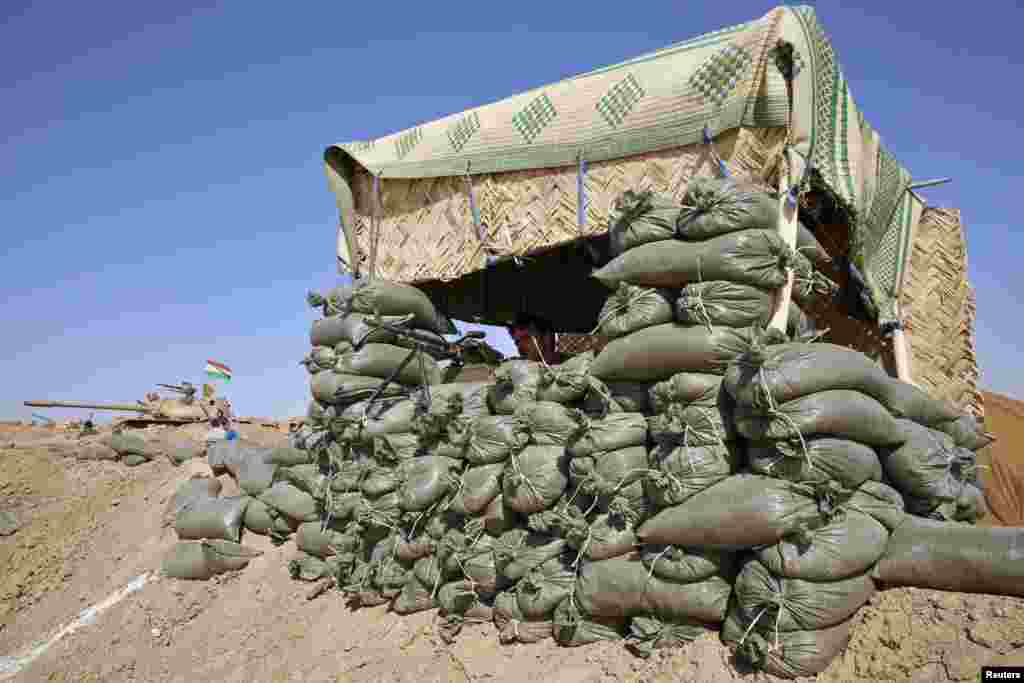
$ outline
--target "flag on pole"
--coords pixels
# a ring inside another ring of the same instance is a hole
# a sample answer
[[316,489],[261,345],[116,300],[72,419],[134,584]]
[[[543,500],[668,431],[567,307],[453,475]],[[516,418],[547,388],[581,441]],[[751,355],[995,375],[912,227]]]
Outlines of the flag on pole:
[[206,371],[207,375],[215,379],[220,379],[226,382],[230,382],[232,375],[231,370],[225,365],[211,360],[207,361]]

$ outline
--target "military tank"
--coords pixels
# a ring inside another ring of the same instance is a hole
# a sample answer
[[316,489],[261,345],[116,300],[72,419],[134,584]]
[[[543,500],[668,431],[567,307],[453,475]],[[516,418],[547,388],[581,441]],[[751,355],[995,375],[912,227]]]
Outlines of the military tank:
[[137,414],[116,419],[115,425],[127,428],[139,428],[151,425],[178,425],[205,422],[222,411],[226,414],[231,414],[230,403],[225,399],[217,398],[213,386],[208,384],[204,385],[202,397],[197,396],[197,389],[190,382],[183,382],[179,385],[163,384],[156,385],[179,395],[173,398],[162,397],[158,392],[151,392],[141,401],[134,403],[97,403],[70,401],[25,401],[24,405],[36,408],[84,409],[94,411],[131,412]]

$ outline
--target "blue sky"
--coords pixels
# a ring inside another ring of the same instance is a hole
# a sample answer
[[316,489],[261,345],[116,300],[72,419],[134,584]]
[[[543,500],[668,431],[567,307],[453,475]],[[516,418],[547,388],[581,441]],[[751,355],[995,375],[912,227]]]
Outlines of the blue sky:
[[[308,382],[298,362],[306,352],[312,312],[303,304],[306,289],[330,287],[336,280],[333,251],[337,218],[322,170],[322,151],[331,142],[377,137],[625,59],[708,31],[760,17],[775,5],[766,2],[520,3],[200,3],[7,2],[0,7],[0,215],[3,249],[0,253],[0,418],[28,417],[27,398],[136,400],[158,382],[201,381],[205,358],[223,361],[236,371],[228,393],[242,414],[302,414],[308,399]],[[1018,76],[1024,57],[1019,28],[1024,14],[1013,2],[993,0],[971,12],[956,4],[870,3],[870,9],[847,3],[817,3],[818,15],[833,40],[858,103],[889,146],[917,178],[953,176],[955,183],[926,192],[931,204],[961,207],[967,225],[971,274],[979,296],[978,345],[984,385],[1001,393],[1024,397],[1024,370],[1017,357],[1024,307],[1015,292],[1024,243],[1016,227],[1023,179]]]

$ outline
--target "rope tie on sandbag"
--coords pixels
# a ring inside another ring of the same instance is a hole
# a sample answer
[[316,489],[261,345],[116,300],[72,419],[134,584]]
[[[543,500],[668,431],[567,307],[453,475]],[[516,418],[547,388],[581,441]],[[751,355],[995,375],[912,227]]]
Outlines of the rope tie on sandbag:
[[513,478],[512,476],[513,485],[517,486],[521,483],[525,483],[530,490],[531,494],[537,502],[543,502],[543,497],[541,496],[532,482],[522,471],[518,459],[519,453],[511,452],[509,456],[509,460],[512,465],[513,471]]
[[801,431],[793,419],[779,409],[771,392],[768,386],[767,379],[764,373],[764,365],[762,364],[758,369],[758,380],[756,386],[755,392],[760,391],[767,402],[767,408],[770,416],[782,419],[796,436],[799,440],[803,453],[808,465],[813,468],[814,466],[806,441]]
[[732,174],[724,160],[718,154],[713,139],[709,125],[705,123],[702,132],[703,143],[708,150],[712,158],[716,162],[720,174],[725,178],[730,178]]
[[612,295],[620,300],[600,316],[596,326],[590,331],[589,335],[596,335],[604,325],[619,314],[627,311],[637,304],[645,299],[658,299],[660,295],[655,288],[645,288],[624,284]]
[[659,553],[655,557],[650,566],[646,582],[650,582],[653,578],[657,563],[661,559],[672,550],[673,546],[671,545],[668,545]]

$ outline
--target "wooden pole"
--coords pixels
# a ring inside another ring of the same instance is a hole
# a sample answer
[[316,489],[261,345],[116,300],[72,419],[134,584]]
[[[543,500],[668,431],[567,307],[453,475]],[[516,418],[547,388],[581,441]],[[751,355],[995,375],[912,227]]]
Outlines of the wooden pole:
[[941,178],[930,180],[911,183],[908,187],[909,190],[918,190],[945,184],[952,182],[952,178]]
[[[780,173],[778,189],[779,193],[779,209],[778,228],[780,236],[787,246],[794,250],[796,246],[798,211],[798,202],[790,206],[788,199],[788,193],[790,181],[790,164],[786,162],[786,169],[784,173]],[[794,272],[791,267],[787,272],[787,280],[783,287],[776,293],[773,314],[770,320],[769,327],[779,330],[785,334],[788,328],[788,313],[794,280]],[[788,161],[789,149],[785,153]]]

